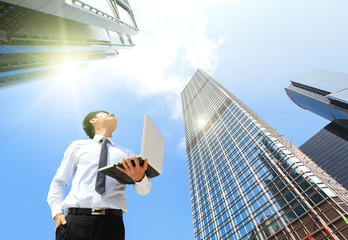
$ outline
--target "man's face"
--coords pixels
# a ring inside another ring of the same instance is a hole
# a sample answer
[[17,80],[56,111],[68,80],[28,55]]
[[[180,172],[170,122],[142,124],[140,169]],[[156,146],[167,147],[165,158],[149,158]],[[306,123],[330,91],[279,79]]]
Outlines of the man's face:
[[94,119],[92,119],[96,125],[94,126],[101,127],[107,127],[111,129],[115,130],[117,125],[117,121],[113,113],[110,114],[105,112],[99,112]]

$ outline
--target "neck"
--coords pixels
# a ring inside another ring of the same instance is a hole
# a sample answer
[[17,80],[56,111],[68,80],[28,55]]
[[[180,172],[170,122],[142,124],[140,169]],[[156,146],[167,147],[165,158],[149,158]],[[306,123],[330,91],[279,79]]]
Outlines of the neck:
[[96,130],[95,131],[95,135],[101,135],[107,138],[112,138],[112,132],[114,132],[107,129],[103,128],[100,129]]

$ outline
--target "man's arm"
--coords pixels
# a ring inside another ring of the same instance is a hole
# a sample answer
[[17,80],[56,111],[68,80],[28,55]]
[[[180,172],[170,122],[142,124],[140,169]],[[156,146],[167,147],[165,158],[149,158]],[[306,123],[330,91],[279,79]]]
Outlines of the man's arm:
[[59,168],[58,169],[56,174],[51,183],[47,199],[48,203],[51,208],[52,217],[56,223],[56,228],[61,224],[65,225],[66,223],[65,216],[61,207],[64,199],[65,193],[65,188],[67,187],[76,168],[76,164],[75,162],[74,155],[76,148],[75,144],[73,142],[65,152],[64,157]]
[[133,166],[133,165],[128,157],[122,159],[122,163],[124,168],[117,166],[117,170],[118,169],[132,178],[135,183],[134,185],[134,189],[137,193],[141,195],[145,195],[149,193],[151,189],[151,180],[146,176],[145,172],[147,169],[148,165],[148,161],[149,160],[145,159],[143,166],[140,166],[139,161],[134,154],[132,157],[134,160],[135,166]]

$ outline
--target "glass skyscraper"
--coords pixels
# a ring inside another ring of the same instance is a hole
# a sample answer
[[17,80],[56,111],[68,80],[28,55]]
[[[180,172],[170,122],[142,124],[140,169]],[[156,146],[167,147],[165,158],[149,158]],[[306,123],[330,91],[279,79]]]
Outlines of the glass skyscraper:
[[181,94],[183,111],[193,219],[194,235],[196,239],[234,239],[238,240],[245,239],[255,240],[268,239],[307,239],[307,234],[314,239],[328,239],[332,236],[336,239],[348,239],[348,226],[342,217],[347,217],[348,205],[348,192],[339,184],[257,115],[221,85],[201,70],[198,70]]
[[4,0],[0,0],[0,87],[6,86],[51,74],[71,64],[77,62],[114,56],[118,54],[118,49],[129,48],[133,46],[131,36],[137,34],[138,28],[131,8],[127,0]]
[[331,122],[298,148],[303,152],[317,164],[347,189],[348,189],[348,179],[347,175],[348,163],[348,74],[328,71],[319,70],[299,77],[291,81],[291,85],[285,89],[291,100],[299,106],[329,120]]

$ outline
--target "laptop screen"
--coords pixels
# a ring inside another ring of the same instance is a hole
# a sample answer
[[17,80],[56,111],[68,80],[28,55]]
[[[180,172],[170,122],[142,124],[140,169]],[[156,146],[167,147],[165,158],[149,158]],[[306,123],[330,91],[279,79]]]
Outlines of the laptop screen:
[[146,113],[145,116],[142,141],[141,153],[141,157],[142,155],[143,159],[147,158],[149,160],[149,164],[161,174],[162,172],[163,166],[164,146],[165,142],[164,139]]

